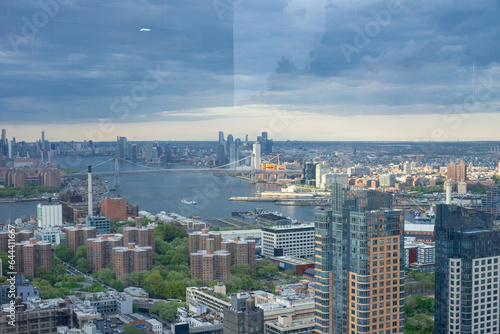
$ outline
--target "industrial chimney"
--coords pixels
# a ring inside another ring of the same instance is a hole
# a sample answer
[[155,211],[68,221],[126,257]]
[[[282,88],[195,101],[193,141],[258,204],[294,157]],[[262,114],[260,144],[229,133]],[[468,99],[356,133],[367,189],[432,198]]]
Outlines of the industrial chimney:
[[93,216],[93,206],[92,187],[92,174],[91,165],[88,165],[88,216],[91,217]]
[[445,182],[446,200],[446,204],[449,205],[451,204],[451,197],[452,187],[452,183],[451,181],[447,181]]

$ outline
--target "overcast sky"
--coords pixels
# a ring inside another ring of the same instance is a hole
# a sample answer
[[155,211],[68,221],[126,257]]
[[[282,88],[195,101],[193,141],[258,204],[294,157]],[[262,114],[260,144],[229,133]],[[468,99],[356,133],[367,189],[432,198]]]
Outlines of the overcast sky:
[[124,135],[130,140],[217,140],[219,130],[242,138],[248,133],[251,140],[264,130],[275,140],[499,140],[500,40],[499,1],[431,0],[413,1],[265,0],[210,0],[18,0],[0,2],[0,126],[19,140],[37,140],[43,128],[48,140],[112,140]]

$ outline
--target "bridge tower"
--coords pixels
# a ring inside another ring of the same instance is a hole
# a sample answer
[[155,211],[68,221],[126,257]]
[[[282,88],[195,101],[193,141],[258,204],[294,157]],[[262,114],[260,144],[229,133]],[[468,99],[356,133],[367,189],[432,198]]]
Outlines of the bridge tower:
[[116,189],[120,187],[119,176],[119,164],[118,157],[115,157],[114,177],[114,188]]

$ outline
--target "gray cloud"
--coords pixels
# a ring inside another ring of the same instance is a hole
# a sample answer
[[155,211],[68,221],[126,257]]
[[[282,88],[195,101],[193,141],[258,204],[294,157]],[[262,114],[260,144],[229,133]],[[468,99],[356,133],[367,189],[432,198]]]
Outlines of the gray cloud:
[[[235,95],[238,104],[280,104],[300,112],[348,116],[354,114],[413,114],[434,113],[462,102],[472,89],[472,65],[474,61],[478,78],[492,76],[494,90],[477,111],[497,112],[500,49],[496,46],[500,37],[500,24],[498,20],[499,1],[402,1],[401,10],[392,14],[386,25],[383,16],[392,1],[338,1],[282,0],[269,2],[263,0],[243,1],[234,8],[234,20],[230,11],[221,16],[212,1],[180,0],[107,1],[87,0],[66,1],[32,37],[13,47],[12,34],[22,37],[26,19],[31,22],[42,9],[35,1],[19,0],[0,4],[2,15],[0,22],[0,118],[7,123],[34,122],[79,123],[111,118],[116,122],[160,121],[173,119],[194,122],[219,117],[203,110],[233,105]],[[132,93],[157,66],[161,67],[162,79],[160,84],[147,92],[147,97],[128,108],[127,115],[113,113],[113,102]],[[297,67],[292,73],[276,74],[277,63],[284,56]],[[359,31],[371,36],[364,45]],[[342,50],[342,46],[352,47],[348,58]],[[378,31],[369,31],[378,24]]]

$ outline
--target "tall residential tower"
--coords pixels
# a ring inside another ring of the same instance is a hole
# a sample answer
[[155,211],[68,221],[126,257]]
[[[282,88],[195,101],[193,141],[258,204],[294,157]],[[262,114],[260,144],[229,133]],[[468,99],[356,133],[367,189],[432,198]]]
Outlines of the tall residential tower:
[[315,333],[351,334],[366,333],[403,333],[404,272],[403,223],[402,211],[392,210],[392,195],[372,190],[364,190],[344,188],[341,184],[335,182],[332,186],[332,209],[321,208],[315,209],[315,301],[316,305],[315,316]]

